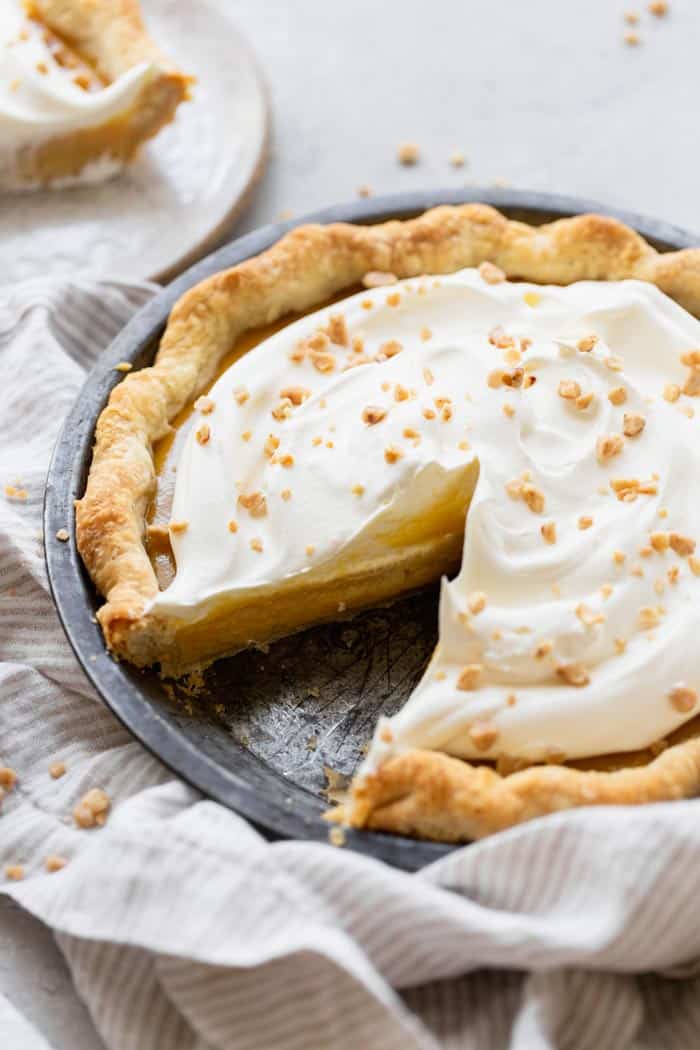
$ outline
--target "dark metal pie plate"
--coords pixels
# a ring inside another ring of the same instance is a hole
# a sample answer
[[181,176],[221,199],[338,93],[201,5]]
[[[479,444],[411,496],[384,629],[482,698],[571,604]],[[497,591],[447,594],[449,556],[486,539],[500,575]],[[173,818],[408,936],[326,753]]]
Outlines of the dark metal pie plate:
[[[84,671],[111,710],[142,743],[183,778],[209,796],[244,815],[269,836],[327,840],[328,826],[320,817],[328,805],[326,769],[351,776],[380,712],[393,713],[405,702],[421,674],[436,641],[437,587],[345,622],[315,628],[270,646],[269,652],[249,651],[220,662],[207,673],[205,694],[191,699],[182,690],[166,688],[154,673],[137,671],[108,657],[93,616],[100,602],[76,551],[73,538],[73,500],[83,493],[96,420],[120,374],[112,366],[125,359],[137,368],[150,364],[171,308],[182,293],[204,277],[265,250],[296,222],[270,226],[230,243],[185,272],[138,313],[99,360],[66,421],[49,469],[45,505],[46,558],[50,583],[61,623]],[[513,217],[535,224],[586,210],[614,215],[634,227],[661,250],[692,246],[699,241],[687,231],[634,215],[616,212],[589,201],[524,192],[472,189],[404,194],[329,208],[298,222],[371,221],[412,216],[435,204],[486,201]],[[411,871],[445,855],[451,847],[369,832],[348,832],[347,846]],[[71,543],[52,542],[57,530],[68,527]]]

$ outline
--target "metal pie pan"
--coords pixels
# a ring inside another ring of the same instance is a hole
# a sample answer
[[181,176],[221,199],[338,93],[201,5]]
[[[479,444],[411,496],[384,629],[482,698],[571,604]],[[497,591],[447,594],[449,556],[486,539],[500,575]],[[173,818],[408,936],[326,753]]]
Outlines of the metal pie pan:
[[[207,795],[246,817],[269,838],[294,838],[327,841],[329,826],[320,816],[328,806],[326,769],[350,776],[380,712],[391,713],[402,706],[418,680],[435,644],[437,625],[437,588],[340,623],[318,627],[272,645],[268,652],[248,651],[219,662],[207,673],[205,693],[193,699],[179,689],[167,689],[155,673],[139,671],[109,657],[93,615],[101,602],[83,567],[74,543],[73,501],[83,494],[97,419],[120,375],[113,365],[126,360],[138,369],[151,363],[172,306],[184,292],[205,277],[266,250],[293,226],[304,223],[344,221],[366,223],[415,215],[434,205],[479,201],[492,204],[511,217],[535,224],[591,210],[616,217],[635,228],[661,251],[697,245],[699,238],[674,226],[579,199],[521,191],[474,189],[401,194],[338,205],[288,223],[271,225],[228,244],[187,270],[139,311],[99,359],[64,424],[48,471],[44,515],[48,577],[60,620],[81,667],[110,709],[138,740],[180,776]],[[348,831],[345,846],[411,871],[444,856],[454,847],[379,833]],[[70,543],[52,541],[62,527],[70,531]]]

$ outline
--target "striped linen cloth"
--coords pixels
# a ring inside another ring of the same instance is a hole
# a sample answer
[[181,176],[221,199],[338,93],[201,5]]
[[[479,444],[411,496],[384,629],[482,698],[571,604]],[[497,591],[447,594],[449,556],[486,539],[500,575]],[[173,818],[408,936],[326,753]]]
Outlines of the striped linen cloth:
[[[477,1050],[689,1050],[700,1045],[700,906],[700,802],[582,810],[541,819],[456,852],[415,876],[341,849],[302,842],[268,843],[243,820],[184,786],[133,741],[101,705],[76,665],[52,610],[42,557],[41,508],[46,469],[60,423],[97,354],[153,290],[151,285],[73,282],[22,285],[0,294],[1,448],[1,482],[27,492],[26,499],[0,497],[0,764],[16,769],[19,784],[5,797],[0,818],[0,889],[53,928],[76,985],[107,1047],[116,1050],[314,1050],[473,1048]],[[72,805],[94,785],[106,789],[114,804],[105,828],[81,831],[71,821]],[[53,875],[43,869],[47,854],[64,855],[69,865]],[[23,881],[5,880],[4,867],[18,863],[26,869]],[[51,779],[48,765],[60,758],[68,769],[61,779]],[[24,1025],[3,1005],[6,1033]]]

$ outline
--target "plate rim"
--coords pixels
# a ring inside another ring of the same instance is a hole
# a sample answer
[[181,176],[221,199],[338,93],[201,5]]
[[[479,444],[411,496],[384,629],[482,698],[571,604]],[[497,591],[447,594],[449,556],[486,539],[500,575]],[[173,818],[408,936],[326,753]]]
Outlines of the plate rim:
[[[328,842],[329,824],[321,819],[322,804],[314,795],[316,813],[298,814],[282,800],[262,795],[241,774],[218,765],[149,702],[144,688],[139,689],[133,671],[107,654],[89,596],[96,594],[76,549],[73,503],[80,493],[85,464],[91,453],[95,424],[108,395],[123,376],[113,366],[124,360],[140,367],[151,362],[155,343],[176,300],[201,279],[262,252],[292,228],[308,223],[369,222],[418,214],[434,205],[482,202],[511,212],[519,210],[562,216],[592,211],[622,220],[650,240],[672,249],[698,246],[700,238],[685,228],[582,198],[524,190],[476,188],[443,189],[392,194],[327,207],[286,222],[272,223],[227,243],[186,270],[139,309],[95,362],[63,423],[48,468],[43,511],[44,547],[49,587],[61,626],[84,673],[110,711],[147,750],[193,787],[247,819],[269,839],[302,839]],[[346,847],[412,872],[462,847],[369,831],[346,830]],[[60,528],[69,530],[69,543],[53,540]]]

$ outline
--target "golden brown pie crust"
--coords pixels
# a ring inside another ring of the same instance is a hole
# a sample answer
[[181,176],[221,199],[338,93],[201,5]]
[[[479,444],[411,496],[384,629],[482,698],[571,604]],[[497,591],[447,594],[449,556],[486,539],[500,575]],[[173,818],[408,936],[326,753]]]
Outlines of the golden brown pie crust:
[[[168,433],[172,419],[210,383],[220,362],[243,332],[294,312],[308,310],[358,283],[369,270],[394,274],[399,278],[451,272],[490,261],[511,277],[541,283],[566,284],[576,281],[635,278],[652,282],[696,316],[700,316],[700,248],[661,254],[630,228],[616,220],[591,213],[536,227],[510,220],[488,205],[436,207],[415,219],[365,227],[345,224],[299,226],[262,254],[201,282],[175,304],[153,366],[130,374],[114,389],[97,425],[93,460],[84,497],[76,505],[78,547],[93,580],[107,600],[97,614],[110,651],[141,666],[159,661],[173,640],[167,619],[143,613],[159,587],[144,544],[146,512],[156,489],[152,445]],[[449,841],[477,837],[541,814],[586,803],[642,802],[692,796],[700,790],[700,743],[692,729],[673,746],[644,765],[607,772],[560,766],[536,766],[508,776],[434,752],[412,751],[393,759],[353,789],[352,805],[335,811],[334,819],[348,819],[352,824]]]
[[107,156],[119,163],[127,163],[133,159],[139,147],[173,119],[178,105],[189,96],[190,78],[184,74],[158,49],[145,28],[138,0],[31,0],[27,0],[25,7],[29,16],[38,20],[92,67],[105,83],[109,84],[140,63],[149,61],[155,68],[155,73],[146,83],[130,109],[102,125],[60,135],[35,148],[21,152],[18,158],[19,173],[22,181],[44,183],[52,180],[77,176],[89,162]]

